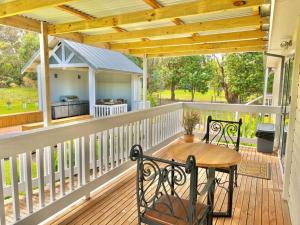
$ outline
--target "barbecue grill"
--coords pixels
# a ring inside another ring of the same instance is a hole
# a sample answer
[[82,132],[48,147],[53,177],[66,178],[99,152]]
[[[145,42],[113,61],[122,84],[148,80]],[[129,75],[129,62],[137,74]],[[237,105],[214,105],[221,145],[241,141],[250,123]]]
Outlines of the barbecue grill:
[[69,117],[83,115],[89,114],[89,101],[81,100],[80,100],[78,96],[70,95],[66,95],[68,96],[61,96],[60,98],[60,102],[59,102],[52,104],[52,119],[56,119]]

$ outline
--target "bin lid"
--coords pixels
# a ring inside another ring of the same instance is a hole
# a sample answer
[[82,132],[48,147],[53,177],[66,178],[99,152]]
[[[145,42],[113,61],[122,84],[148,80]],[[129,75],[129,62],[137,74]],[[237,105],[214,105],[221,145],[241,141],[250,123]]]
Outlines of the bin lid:
[[257,128],[257,132],[271,133],[275,133],[275,125],[271,123],[262,123],[258,125]]

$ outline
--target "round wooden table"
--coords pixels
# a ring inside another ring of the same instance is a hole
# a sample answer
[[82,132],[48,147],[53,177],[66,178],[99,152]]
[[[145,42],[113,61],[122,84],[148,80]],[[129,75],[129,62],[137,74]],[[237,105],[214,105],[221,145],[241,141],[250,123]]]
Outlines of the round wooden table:
[[180,162],[185,163],[189,155],[194,155],[196,159],[196,163],[198,167],[213,168],[221,168],[233,166],[239,164],[241,160],[241,154],[234,150],[226,147],[210,144],[200,142],[196,143],[189,143],[179,142],[172,146],[169,150],[171,155],[174,160]]
[[[170,155],[174,160],[182,163],[186,163],[187,158],[190,154],[196,157],[196,163],[197,167],[208,168],[208,179],[215,179],[215,169],[228,169],[229,173],[228,197],[227,210],[224,212],[213,212],[213,216],[218,217],[231,217],[232,213],[232,206],[234,183],[234,170],[241,160],[241,154],[236,151],[236,150],[221,146],[211,144],[207,144],[202,142],[190,143],[186,143],[182,141],[178,141],[173,145],[167,147]],[[214,191],[208,193],[212,202],[212,206],[214,202]],[[211,191],[215,189],[215,183],[211,189]]]

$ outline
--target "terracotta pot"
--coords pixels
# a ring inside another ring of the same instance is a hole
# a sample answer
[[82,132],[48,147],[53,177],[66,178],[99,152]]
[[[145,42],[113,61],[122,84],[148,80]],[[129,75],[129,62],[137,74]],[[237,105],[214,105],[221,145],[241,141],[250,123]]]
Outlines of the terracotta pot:
[[188,143],[190,143],[194,142],[194,135],[188,135],[184,134],[184,141]]

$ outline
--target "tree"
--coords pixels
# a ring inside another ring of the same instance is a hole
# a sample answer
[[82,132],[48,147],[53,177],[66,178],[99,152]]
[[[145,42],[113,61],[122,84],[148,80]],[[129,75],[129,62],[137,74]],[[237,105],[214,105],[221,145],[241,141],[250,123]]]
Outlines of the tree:
[[20,30],[14,28],[6,27],[0,27],[0,87],[5,87],[17,85],[21,85],[23,83],[23,79],[24,75],[21,72],[22,68],[32,55],[34,51],[38,50],[38,39],[37,34]]
[[175,91],[180,82],[180,81],[184,75],[182,72],[182,69],[184,61],[183,57],[176,57],[174,58],[164,58],[158,63],[157,67],[159,74],[161,74],[162,79],[164,83],[165,87],[169,87],[171,92],[171,100],[175,102]]
[[[30,33],[26,33],[22,39],[22,42],[20,47],[18,50],[18,56],[23,69],[24,66],[29,60],[32,56],[39,48],[39,41],[38,37],[35,33],[29,32]],[[36,74],[37,73],[27,73],[26,76],[31,79],[35,80],[37,79]]]
[[180,82],[180,85],[182,88],[191,92],[191,101],[194,101],[195,93],[197,91],[203,94],[207,92],[209,89],[209,80],[210,82],[212,72],[211,61],[210,57],[201,55],[203,56],[192,56],[184,57],[183,60],[183,66],[181,67],[181,71],[183,75],[183,77]]
[[242,53],[236,54],[229,54],[221,56],[215,56],[216,61],[219,68],[219,81],[224,91],[227,102],[230,103],[246,102],[248,98],[254,95],[261,95],[263,92],[263,84],[264,80],[263,65],[263,55],[260,53]]

